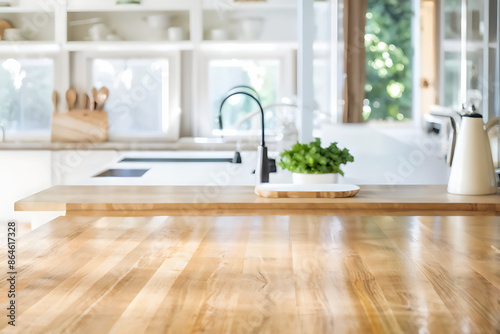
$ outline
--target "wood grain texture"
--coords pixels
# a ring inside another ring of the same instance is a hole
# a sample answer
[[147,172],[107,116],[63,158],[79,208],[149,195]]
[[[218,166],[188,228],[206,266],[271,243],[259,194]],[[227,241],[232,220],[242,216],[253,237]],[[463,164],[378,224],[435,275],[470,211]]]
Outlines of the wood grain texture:
[[[279,185],[274,185],[274,190],[272,185],[259,185],[255,187],[255,192],[258,196],[266,198],[346,198],[355,196],[359,191],[359,187],[355,187],[358,189],[348,190],[323,191],[317,190],[308,190],[300,189],[303,185],[295,185],[291,184],[284,187]],[[293,188],[293,191],[288,189]],[[282,189],[286,187],[287,189]]]
[[51,138],[52,142],[81,143],[89,142],[92,143],[100,143],[108,141],[108,116],[106,111],[95,111],[83,109],[79,109],[63,113],[54,112],[52,118]]
[[342,211],[350,211],[359,216],[364,211],[371,215],[375,212],[413,212],[419,215],[439,213],[442,215],[455,215],[459,212],[495,215],[500,212],[500,195],[476,196],[464,196],[448,194],[445,185],[364,185],[356,196],[352,198],[260,198],[254,192],[255,187],[245,186],[229,186],[225,187],[209,186],[56,186],[23,199],[15,203],[15,210],[20,211],[66,211],[67,215],[92,216],[100,217],[105,216],[152,216],[175,215],[185,216],[202,215],[228,216],[241,215],[286,214],[284,215],[300,214],[317,210],[330,211],[332,215]]
[[[9,333],[311,333],[499,333],[500,326],[500,217],[408,217],[265,216],[261,217],[201,217],[109,218],[61,217],[18,239],[17,323],[14,329],[1,320],[0,331]],[[0,273],[0,291],[7,292],[6,273]],[[0,293],[0,308],[5,310],[8,302],[7,293]],[[2,257],[2,266],[6,268],[6,257]]]

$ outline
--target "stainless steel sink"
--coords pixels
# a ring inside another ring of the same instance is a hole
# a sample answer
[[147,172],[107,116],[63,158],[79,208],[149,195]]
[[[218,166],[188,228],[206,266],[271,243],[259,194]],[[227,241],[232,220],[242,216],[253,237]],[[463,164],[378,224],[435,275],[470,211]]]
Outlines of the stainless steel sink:
[[95,177],[141,177],[150,169],[108,169],[94,176]]
[[120,163],[127,162],[140,162],[163,163],[167,162],[186,163],[198,162],[203,163],[218,162],[225,163],[229,162],[230,163],[234,160],[231,158],[124,158],[118,162]]

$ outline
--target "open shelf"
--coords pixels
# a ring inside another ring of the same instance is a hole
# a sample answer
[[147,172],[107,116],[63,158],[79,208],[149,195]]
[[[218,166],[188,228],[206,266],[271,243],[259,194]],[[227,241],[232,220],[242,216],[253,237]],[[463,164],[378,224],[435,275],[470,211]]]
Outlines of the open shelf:
[[[0,11],[0,19],[4,19],[10,22],[14,28],[22,28],[23,34],[27,41],[51,42],[55,41],[55,12],[46,12],[26,11],[22,12],[18,11],[9,13]],[[24,42],[23,40],[18,42]]]
[[193,43],[190,41],[177,41],[173,42],[167,41],[150,42],[144,41],[145,42],[137,41],[125,41],[109,42],[105,41],[101,42],[90,42],[67,42],[63,48],[67,51],[139,51],[157,51],[180,50],[189,50],[193,49]]
[[292,50],[297,49],[299,43],[291,41],[289,42],[281,41],[236,41],[205,41],[201,42],[201,49],[209,51],[237,51],[246,50],[250,51],[255,50],[261,51],[270,50],[277,50],[288,49]]
[[[160,42],[164,42],[168,40],[167,35],[167,29],[174,26],[183,28],[184,34],[184,40],[189,40],[190,22],[190,18],[189,11],[137,11],[132,12],[128,11],[115,13],[106,11],[92,12],[87,11],[83,12],[72,12],[68,13],[67,25],[68,29],[68,42],[79,42],[88,41],[89,30],[94,24],[84,24],[72,25],[72,22],[82,22],[96,20],[106,25],[112,32],[112,34],[119,36],[124,41],[129,41],[133,42],[137,41]],[[163,15],[168,18],[168,23],[166,28],[161,30],[151,27],[148,23],[146,18],[151,15]]]
[[[247,41],[272,42],[276,41],[291,42],[296,42],[297,38],[296,19],[297,14],[294,10],[287,13],[280,11],[266,11],[266,7],[262,7],[262,10],[253,11],[249,13],[249,10],[233,10],[222,13],[214,10],[203,11],[203,32],[204,40],[211,41],[211,30],[225,30],[228,41]],[[287,30],[282,28],[287,26]]]
[[287,0],[288,1],[280,0],[258,1],[249,2],[223,1],[203,0],[202,6],[204,10],[228,11],[235,10],[250,10],[254,9],[259,10],[284,10],[291,9],[295,10],[297,7],[295,1]]

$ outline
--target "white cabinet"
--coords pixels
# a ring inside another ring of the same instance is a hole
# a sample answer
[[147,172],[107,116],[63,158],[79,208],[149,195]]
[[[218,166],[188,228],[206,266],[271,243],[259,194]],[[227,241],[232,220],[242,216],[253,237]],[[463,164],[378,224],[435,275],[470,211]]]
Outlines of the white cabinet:
[[58,215],[52,213],[39,215],[39,214],[27,212],[14,212],[14,203],[18,200],[43,190],[49,187],[53,184],[51,174],[51,151],[0,151],[0,221],[4,227],[3,223],[9,220],[15,220],[19,223],[32,223],[37,224],[45,219],[49,220]]
[[20,223],[31,223],[33,228],[51,220],[60,215],[64,212],[14,212],[14,202],[55,185],[63,185],[80,184],[91,176],[101,171],[103,166],[115,161],[119,155],[118,151],[96,151],[83,150],[49,151],[44,150],[34,151],[7,151],[0,151],[0,222],[3,223],[9,220],[15,220]]

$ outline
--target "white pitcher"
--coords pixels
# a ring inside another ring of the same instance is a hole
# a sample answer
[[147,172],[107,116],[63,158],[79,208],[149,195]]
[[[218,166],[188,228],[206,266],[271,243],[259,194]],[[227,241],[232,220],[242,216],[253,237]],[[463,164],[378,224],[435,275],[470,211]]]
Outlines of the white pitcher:
[[[456,128],[453,129],[454,133],[454,137],[452,143],[451,160],[452,166],[448,186],[448,192],[453,194],[464,195],[482,195],[495,194],[497,191],[497,181],[487,132],[496,124],[500,122],[500,117],[493,118],[485,125],[481,114],[475,113],[467,113],[461,116],[463,117],[458,135]],[[456,137],[456,145],[453,150],[453,144]]]

